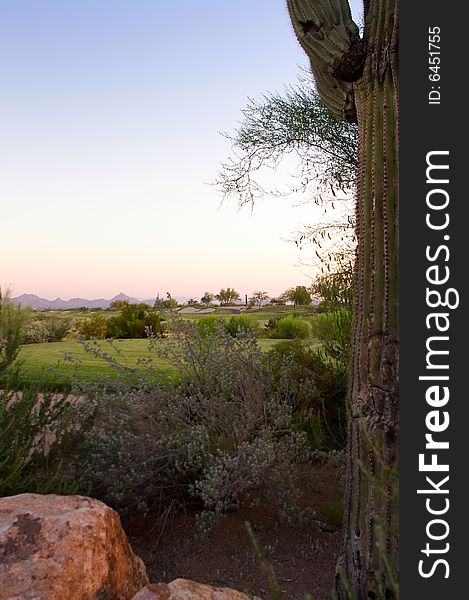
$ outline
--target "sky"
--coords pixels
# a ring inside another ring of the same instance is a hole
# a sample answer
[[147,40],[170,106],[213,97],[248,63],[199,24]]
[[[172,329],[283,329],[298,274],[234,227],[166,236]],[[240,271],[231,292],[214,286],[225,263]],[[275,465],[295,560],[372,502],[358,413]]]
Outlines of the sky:
[[234,131],[249,97],[259,99],[264,93],[279,91],[296,82],[301,68],[309,63],[295,38],[283,0],[75,0],[0,0],[0,132],[0,219],[1,235],[0,286],[12,288],[13,295],[32,292],[46,298],[111,297],[120,291],[145,299],[165,295],[195,297],[230,286],[244,296],[260,289],[274,296],[295,285],[308,285],[315,271],[308,264],[309,253],[301,253],[291,241],[292,233],[318,217],[313,204],[297,206],[299,200],[278,198],[259,201],[252,211],[223,200],[212,184],[223,162],[230,156],[230,143],[220,133]]

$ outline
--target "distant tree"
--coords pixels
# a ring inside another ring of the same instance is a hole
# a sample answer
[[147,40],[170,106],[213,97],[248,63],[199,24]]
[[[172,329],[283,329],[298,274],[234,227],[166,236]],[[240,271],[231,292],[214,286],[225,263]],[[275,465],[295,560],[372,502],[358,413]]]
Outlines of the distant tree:
[[316,298],[321,302],[321,308],[325,311],[331,311],[343,309],[351,310],[353,303],[353,284],[354,280],[353,265],[353,261],[349,258],[337,258],[337,268],[330,273],[319,276],[313,281],[312,288],[312,292]]
[[230,304],[235,301],[240,299],[240,296],[238,292],[232,288],[229,287],[225,289],[222,288],[218,294],[214,297],[219,301],[221,306],[225,306]]
[[187,305],[190,306],[196,306],[198,303],[197,299],[191,298],[187,301]]
[[144,303],[132,304],[125,302],[121,309],[120,314],[107,320],[107,337],[128,339],[129,338],[142,338],[146,337],[148,329],[151,329],[153,333],[157,334],[162,332],[161,318],[157,312],[149,305]]
[[[108,320],[100,314],[95,314],[90,317],[79,322],[78,332],[80,336],[86,339],[92,339],[90,338],[100,339],[104,339],[108,333]],[[124,301],[116,301],[121,303]]]
[[252,299],[259,309],[259,311],[261,307],[263,302],[269,299],[269,296],[267,292],[261,291],[254,291],[252,295]]
[[127,301],[118,299],[119,300],[115,300],[110,303],[109,308],[111,310],[121,310],[124,305],[125,305]]
[[170,292],[166,292],[166,299],[160,299],[158,294],[155,300],[153,308],[157,310],[171,310],[175,309],[178,305],[178,301],[171,296]]
[[201,303],[205,304],[207,307],[208,309],[209,304],[212,302],[215,297],[214,294],[213,294],[209,292],[205,292],[201,299]]
[[309,290],[304,286],[296,286],[295,288],[291,288],[285,291],[279,298],[284,301],[288,301],[293,302],[294,306],[301,305],[309,305],[311,301],[311,294]]

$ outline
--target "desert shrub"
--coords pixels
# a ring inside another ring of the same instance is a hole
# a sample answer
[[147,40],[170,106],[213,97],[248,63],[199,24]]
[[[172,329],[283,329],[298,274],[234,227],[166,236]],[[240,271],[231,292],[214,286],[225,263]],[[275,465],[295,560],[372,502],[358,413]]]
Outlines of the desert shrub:
[[91,403],[84,405],[74,405],[64,396],[31,388],[18,391],[14,389],[0,389],[0,496],[13,495],[25,492],[46,493],[74,493],[78,488],[77,478],[66,471],[65,466],[78,447],[76,440],[82,436],[82,431],[89,427],[94,414],[94,409]]
[[108,326],[107,319],[103,316],[99,314],[93,314],[90,318],[84,319],[79,323],[78,328],[78,332],[81,337],[85,339],[103,339],[107,336]]
[[198,333],[202,336],[213,334],[217,330],[220,325],[224,326],[224,319],[216,314],[210,314],[200,318],[197,323]]
[[32,319],[27,322],[24,331],[24,344],[46,343],[48,339],[49,332],[46,323],[44,319]]
[[234,509],[241,502],[247,502],[271,495],[280,495],[285,512],[294,505],[298,491],[294,486],[292,465],[308,452],[307,437],[295,412],[299,397],[307,394],[305,388],[314,386],[311,381],[299,381],[293,374],[290,357],[279,358],[277,371],[272,370],[269,357],[260,351],[255,336],[249,331],[232,338],[220,321],[212,333],[200,332],[197,326],[188,322],[179,321],[170,325],[170,339],[153,339],[152,346],[159,357],[178,367],[185,376],[177,386],[163,388],[121,388],[119,392],[106,393],[99,405],[101,410],[96,430],[86,438],[86,459],[79,468],[95,495],[124,512],[162,510],[177,498],[193,497],[203,504],[201,523],[207,525],[218,515]]
[[240,331],[251,331],[257,336],[259,327],[258,325],[258,321],[256,318],[249,315],[234,315],[229,318],[225,323],[225,327],[228,332],[232,337],[236,337]]
[[347,370],[350,353],[351,345],[352,315],[351,310],[346,308],[341,308],[328,313],[321,313],[314,316],[312,323],[313,335],[320,339],[322,344],[322,351],[324,355],[333,360],[339,365],[342,365],[343,369]]
[[36,316],[35,318],[28,319],[24,329],[24,343],[27,344],[53,342],[62,341],[68,334],[71,328],[71,320],[55,317]]
[[305,339],[309,337],[310,333],[310,327],[309,323],[306,319],[297,317],[293,315],[289,315],[276,321],[270,337],[277,339]]
[[312,390],[305,388],[303,392],[297,395],[296,414],[302,415],[301,424],[303,430],[307,432],[310,445],[317,449],[340,449],[344,446],[345,438],[344,426],[345,422],[345,402],[348,382],[347,371],[342,364],[324,357],[318,349],[305,344],[298,340],[279,342],[269,353],[272,371],[279,371],[286,357],[290,359],[290,369],[293,377],[300,381],[314,381],[314,386]]
[[10,294],[8,290],[3,294],[0,287],[0,377],[2,377],[15,360],[18,354],[20,345],[24,342],[24,327],[28,313],[18,305],[10,302]]
[[53,318],[47,318],[48,342],[54,342],[63,341],[70,331],[71,325],[71,320],[63,318],[53,317]]
[[146,338],[149,331],[156,335],[161,335],[163,332],[162,318],[158,312],[145,303],[131,304],[124,300],[121,305],[120,314],[112,317],[107,320],[107,328],[106,337],[119,339]]

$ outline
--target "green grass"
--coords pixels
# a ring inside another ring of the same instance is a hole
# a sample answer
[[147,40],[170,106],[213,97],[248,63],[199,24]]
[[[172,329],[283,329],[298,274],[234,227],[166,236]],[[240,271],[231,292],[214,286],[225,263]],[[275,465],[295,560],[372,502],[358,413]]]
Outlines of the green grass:
[[[115,376],[116,372],[105,360],[99,359],[85,351],[81,344],[74,341],[23,345],[17,358],[21,364],[19,376],[19,385],[25,385],[39,382],[53,386],[59,389],[69,386],[73,379],[80,381],[95,382],[106,375]],[[114,344],[120,353],[115,350],[105,341],[98,342],[99,347],[116,358],[120,364],[133,368],[138,366],[137,361],[139,357],[152,357],[154,366],[161,375],[173,377],[177,377],[177,372],[174,367],[159,359],[154,354],[148,351],[148,339],[131,339],[129,340],[115,340]],[[72,361],[65,360],[66,353],[70,356]]]
[[[85,351],[81,344],[74,341],[59,342],[22,345],[18,358],[20,365],[19,379],[18,384],[22,386],[37,384],[60,389],[67,388],[75,378],[77,381],[97,382],[106,375],[115,376],[116,372],[106,361],[97,358]],[[105,341],[98,342],[100,348],[112,355],[122,364],[132,368],[139,366],[137,360],[143,357],[151,357],[157,374],[174,380],[178,379],[178,372],[175,367],[158,358],[155,353],[148,350],[148,339],[128,339],[126,340],[115,340],[114,344],[120,353],[115,350]],[[274,347],[280,340],[266,339],[259,339],[259,346],[263,351],[267,351]],[[72,361],[65,360],[65,354],[71,355]]]

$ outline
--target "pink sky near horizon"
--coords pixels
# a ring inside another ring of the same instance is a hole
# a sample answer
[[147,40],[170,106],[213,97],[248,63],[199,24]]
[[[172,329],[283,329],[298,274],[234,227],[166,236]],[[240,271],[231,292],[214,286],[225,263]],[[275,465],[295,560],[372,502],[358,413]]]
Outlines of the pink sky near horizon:
[[[215,180],[220,166],[230,155],[230,143],[219,132],[233,132],[249,99],[295,84],[307,60],[293,34],[285,4],[263,0],[241,0],[223,5],[223,16],[230,27],[219,27],[219,4],[214,0],[202,0],[196,4],[181,0],[168,4],[136,0],[133,4],[116,0],[91,1],[26,0],[5,4],[0,25],[0,74],[3,90],[0,100],[0,181],[2,244],[0,286],[12,288],[12,294],[33,293],[52,300],[57,297],[109,298],[122,291],[131,296],[149,298],[169,292],[174,296],[200,297],[205,291],[216,292],[229,285],[243,295],[259,289],[275,296],[291,286],[309,285],[315,269],[301,264],[309,262],[311,250],[300,252],[290,240],[293,232],[316,219],[319,209],[313,205],[293,206],[300,198],[272,198],[257,202],[252,213],[247,206],[239,211],[234,201],[221,204],[221,196],[209,183]],[[178,22],[180,36],[174,36],[169,23]],[[282,183],[281,175],[272,170],[271,181]]]

